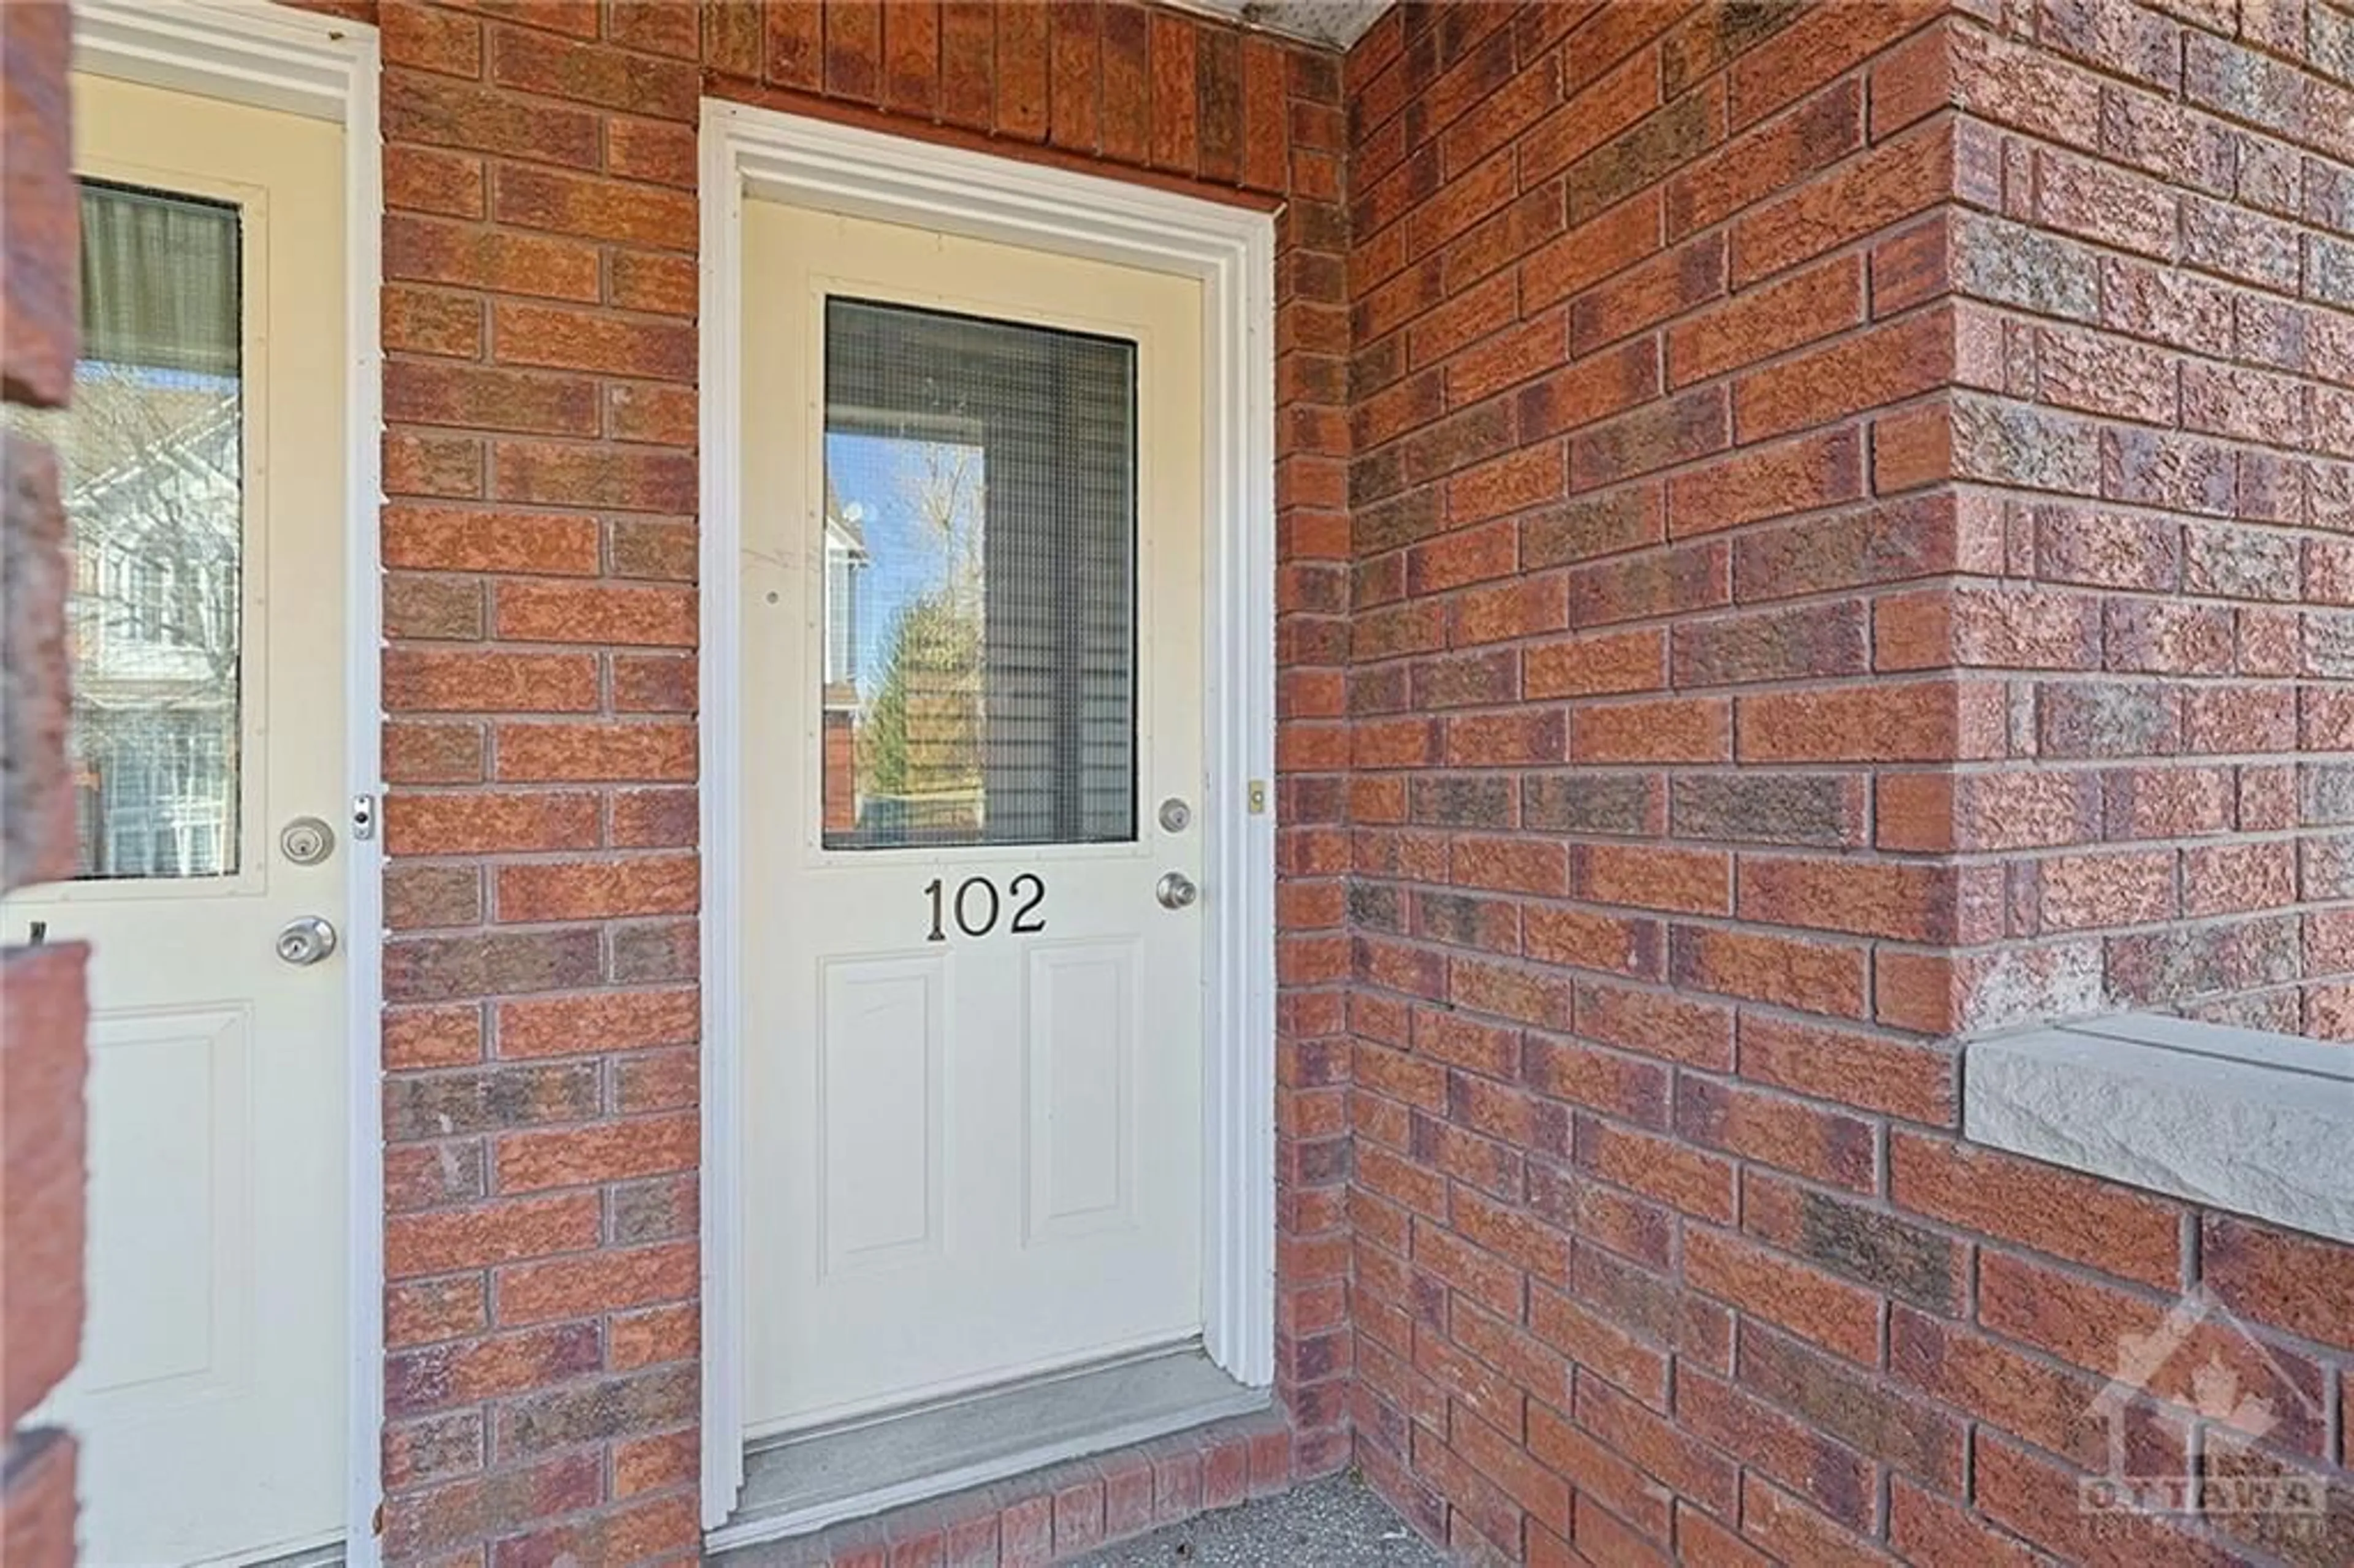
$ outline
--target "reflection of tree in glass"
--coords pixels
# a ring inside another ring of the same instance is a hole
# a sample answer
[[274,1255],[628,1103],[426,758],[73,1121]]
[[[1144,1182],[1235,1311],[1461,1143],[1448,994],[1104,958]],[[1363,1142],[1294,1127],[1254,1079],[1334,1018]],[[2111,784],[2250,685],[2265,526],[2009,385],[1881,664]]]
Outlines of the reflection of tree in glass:
[[983,531],[986,465],[980,447],[945,442],[911,440],[901,445],[900,482],[903,503],[922,525],[910,533],[935,559],[919,576],[931,585],[902,606],[885,638],[883,658],[865,705],[859,743],[859,788],[863,798],[898,801],[911,829],[979,826],[982,797],[982,747],[985,730]]
[[80,366],[71,410],[39,418],[37,433],[58,451],[69,524],[74,587],[69,610],[75,686],[71,741],[83,802],[83,875],[205,874],[233,869],[234,789],[238,737],[241,517],[240,388],[233,377],[88,363]]
[[867,710],[863,734],[863,790],[869,795],[905,797],[935,795],[979,786],[980,777],[979,626],[938,590],[909,603],[895,624],[875,694]]

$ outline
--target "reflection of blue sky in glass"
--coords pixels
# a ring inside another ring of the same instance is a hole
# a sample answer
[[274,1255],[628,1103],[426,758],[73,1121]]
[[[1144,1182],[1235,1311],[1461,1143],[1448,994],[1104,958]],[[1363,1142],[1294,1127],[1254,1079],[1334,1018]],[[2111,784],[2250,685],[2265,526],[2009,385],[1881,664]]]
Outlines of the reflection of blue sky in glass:
[[[832,492],[846,513],[856,507],[854,530],[862,535],[869,560],[859,579],[856,664],[862,703],[871,699],[885,670],[892,632],[905,607],[949,582],[952,561],[977,552],[980,518],[976,506],[982,481],[982,450],[976,445],[828,430],[825,439],[826,473]],[[923,499],[938,475],[962,461],[972,476],[961,488],[949,537],[926,512]]]

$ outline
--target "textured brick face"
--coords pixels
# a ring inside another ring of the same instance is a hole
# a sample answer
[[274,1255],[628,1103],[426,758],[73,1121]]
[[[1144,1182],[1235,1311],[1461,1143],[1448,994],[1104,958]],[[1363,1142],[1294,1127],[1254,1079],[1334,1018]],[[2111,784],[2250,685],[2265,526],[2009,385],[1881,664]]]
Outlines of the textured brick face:
[[[2350,1251],[1958,1143],[1956,1035],[2054,1016],[2148,1006],[2351,1039],[2344,753],[2354,749],[2354,637],[2344,621],[2354,322],[2347,304],[2354,24],[2327,3],[1407,6],[1387,15],[1348,57],[1352,300],[1349,867],[1358,1453],[1408,1515],[1468,1554],[1543,1563],[2236,1561],[2235,1551],[2322,1562],[2354,1543],[2345,1438],[2327,1424],[2354,1346],[2328,1294]],[[2228,1520],[2217,1552],[2156,1521],[2105,1538],[2076,1510],[2075,1476],[2106,1465],[2105,1427],[2086,1409],[2127,1335],[2201,1279],[2249,1322],[2305,1417],[2261,1464],[2320,1482],[2332,1500],[2306,1537]]]
[[2330,286],[2347,214],[2329,203],[2347,175],[2336,119],[2347,94],[2339,14],[2319,5],[2288,19],[2254,6],[2184,25],[2149,9],[2117,6],[2047,16],[2031,39],[1956,22],[1941,30],[1959,98],[1999,160],[2001,177],[1956,225],[1955,291],[1999,308],[2000,372],[1979,382],[1991,396],[1954,404],[1945,443],[1954,477],[1986,482],[2006,526],[2001,578],[1952,598],[1939,662],[2000,678],[2013,730],[1999,764],[1969,782],[1990,795],[2031,787],[2099,794],[2101,810],[2052,825],[2034,855],[2009,854],[2008,953],[1958,959],[1948,1008],[1953,1027],[1995,1027],[2052,1009],[2054,994],[2020,978],[2093,976],[2106,1005],[2166,1008],[2324,1036],[2345,1037],[2340,966],[2301,929],[2301,916],[2345,897],[2327,875],[2288,871],[2317,858],[2327,810],[2296,790],[2354,742],[2344,726],[2301,735],[2293,710],[2336,702],[2349,673],[2333,655],[2346,387],[2354,378],[2354,321]]
[[65,5],[14,6],[0,18],[0,125],[7,148],[0,162],[0,392],[9,402],[46,408],[63,405],[69,395],[80,326],[77,287],[78,197],[71,167],[70,18]]
[[67,605],[66,521],[59,493],[59,467],[49,449],[17,430],[0,431],[0,659],[5,659],[0,676],[0,890],[69,876],[75,866],[74,798],[65,762],[69,706]]
[[[1176,14],[1131,5],[597,3],[481,6],[384,0],[386,504],[387,1062],[388,1323],[386,1547],[395,1560],[633,1561],[691,1552],[695,1542],[697,1044],[695,779],[696,116],[705,91],[1074,165],[1289,199],[1278,224],[1285,639],[1298,652],[1287,716],[1341,728],[1322,702],[1345,606],[1345,350],[1338,58]],[[1287,1229],[1278,1377],[1306,1469],[1345,1457],[1345,1118],[1335,819],[1299,807],[1338,794],[1304,771],[1284,782],[1285,859],[1303,875],[1287,942],[1281,1174]],[[1150,1516],[1150,1470],[1139,1495],[1080,1487],[1048,1521],[1070,1544]]]
[[0,1414],[11,1425],[29,1412],[75,1364],[82,1326],[86,1153],[82,1093],[88,1061],[83,1042],[83,995],[89,948],[83,943],[54,943],[30,948],[8,948],[0,969],[0,1122],[8,1192],[0,1202],[0,1231],[9,1245],[0,1273],[12,1288],[0,1319],[10,1358],[0,1379]]
[[[32,1568],[65,1568],[76,1559],[76,1441],[65,1431],[18,1425],[75,1366],[84,1329],[86,947],[0,948],[0,1558]],[[0,430],[0,892],[71,874],[76,841],[67,752],[68,675],[66,597],[70,579],[57,461],[46,446],[14,429]],[[70,162],[69,16],[64,5],[18,5],[0,13],[0,399],[47,408],[64,404],[70,392],[79,323],[75,307],[76,194]]]

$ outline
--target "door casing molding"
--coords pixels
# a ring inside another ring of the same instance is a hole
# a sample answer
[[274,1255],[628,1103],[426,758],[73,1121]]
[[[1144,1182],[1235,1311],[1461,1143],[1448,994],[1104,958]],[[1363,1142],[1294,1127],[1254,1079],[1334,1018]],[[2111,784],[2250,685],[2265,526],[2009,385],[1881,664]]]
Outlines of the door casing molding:
[[724,101],[705,100],[701,122],[700,614],[702,920],[702,1519],[706,1531],[726,1522],[743,1480],[745,1329],[740,1082],[741,1060],[741,629],[739,609],[743,201],[751,196],[1196,278],[1204,287],[1204,628],[1205,836],[1204,1312],[1205,1350],[1245,1387],[1270,1386],[1275,1360],[1274,461],[1274,220],[1269,213],[1138,185]]
[[[345,688],[344,779],[349,796],[381,799],[381,352],[378,306],[383,217],[378,35],[373,26],[251,0],[74,0],[74,69],[330,122],[345,131]],[[347,1115],[347,1448],[344,1560],[349,1568],[373,1568],[380,1561],[375,1518],[381,1497],[384,1235],[381,1104],[382,859],[380,836],[358,837],[345,815],[340,833],[347,865],[347,900],[342,916],[349,1084]]]

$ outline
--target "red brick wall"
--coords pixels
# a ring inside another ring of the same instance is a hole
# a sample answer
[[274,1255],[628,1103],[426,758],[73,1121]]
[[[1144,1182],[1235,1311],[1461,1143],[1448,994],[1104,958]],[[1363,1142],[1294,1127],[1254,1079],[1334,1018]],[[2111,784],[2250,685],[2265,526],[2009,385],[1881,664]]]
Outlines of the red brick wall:
[[525,1555],[642,1556],[694,1541],[697,1382],[695,603],[695,31],[683,7],[645,7],[641,30],[604,41],[597,6],[527,7],[517,25],[404,3],[382,7],[386,152],[386,727],[387,1269],[384,1543],[387,1558],[478,1557],[486,1540]]
[[[77,1362],[84,1320],[86,947],[64,943],[0,948],[0,1559],[16,1568],[65,1568],[76,1559],[76,1441],[65,1430],[22,1423]],[[71,874],[76,841],[64,740],[69,699],[65,634],[65,525],[53,453],[24,434],[0,429],[0,892]],[[57,408],[69,398],[79,328],[74,280],[79,223],[70,160],[69,20],[63,5],[14,5],[0,11],[0,397],[11,404]]]
[[[2167,1005],[2338,1037],[2354,1033],[2349,664],[2354,25],[2327,5],[2021,5],[1973,18],[1897,5],[1417,7],[1383,22],[1349,61],[1349,203],[1343,207],[1340,74],[1328,56],[1131,5],[549,5],[485,11],[386,5],[387,824],[388,1552],[435,1562],[657,1557],[692,1549],[695,1443],[694,110],[708,91],[1187,185],[1281,198],[1281,1383],[1303,1470],[1337,1463],[1352,1414],[1367,1468],[1435,1533],[1541,1561],[2027,1560],[2226,1561],[2241,1551],[2147,1530],[2094,1540],[2073,1506],[2105,1436],[2085,1411],[2117,1343],[2196,1280],[2251,1319],[2269,1363],[2221,1335],[2198,1343],[2290,1395],[2259,1459],[2337,1488],[2318,1527],[2259,1542],[2288,1562],[2346,1560],[2354,1253],[1958,1144],[1955,1034],[2052,1012]],[[52,1444],[9,1496],[7,1552],[56,1535],[69,1450]],[[69,365],[27,322],[11,249],[9,392]],[[10,1049],[32,1000],[10,959]]]
[[1981,484],[1996,578],[1883,611],[1874,625],[1881,667],[1956,667],[2009,710],[2008,733],[1989,736],[1983,764],[1883,804],[1882,842],[1960,854],[1963,896],[1983,896],[1987,917],[1963,938],[1942,1015],[1935,966],[1923,966],[1920,1027],[1985,1028],[2040,1013],[2157,1005],[2330,1038],[2354,1039],[2354,23],[2342,8],[2194,7],[2184,19],[2123,4],[2053,8],[2011,34],[1959,23],[1925,41],[1982,139],[1987,159],[1946,229],[1953,289],[1973,299],[1974,389],[1922,412],[1903,432],[1934,471]]
[[[695,112],[707,92],[1262,201],[1288,196],[1278,226],[1287,708],[1342,736],[1336,701],[1346,568],[1339,61],[1181,14],[1126,5],[576,3],[474,9],[387,0],[380,11],[386,60],[387,764],[388,1327],[386,1551],[404,1562],[619,1560],[687,1552],[695,1542],[697,1031],[695,728]],[[1283,1044],[1281,1389],[1310,1470],[1345,1457],[1343,957],[1341,912],[1340,750],[1329,742],[1285,760],[1288,939]]]
[[[2233,1561],[2161,1526],[2098,1530],[2077,1513],[2074,1478],[2105,1465],[2105,1428],[2088,1409],[2119,1350],[2195,1282],[2245,1315],[2290,1385],[2261,1457],[2335,1488],[2321,1523],[2229,1522],[2290,1562],[2354,1554],[2342,1399],[2354,1353],[2354,1253],[1958,1143],[1958,1035],[1991,1026],[2124,1006],[2179,1007],[2343,1038],[2354,943],[2345,869],[2354,706],[2346,582],[2354,69],[2342,8],[1987,1],[1978,18],[1920,5],[1411,6],[1383,20],[1349,57],[1352,440],[1350,756],[1355,1424],[1366,1469],[1426,1527],[1460,1547],[1544,1563],[1925,1561]],[[2217,1333],[2211,1345],[2253,1383],[2255,1353]]]

